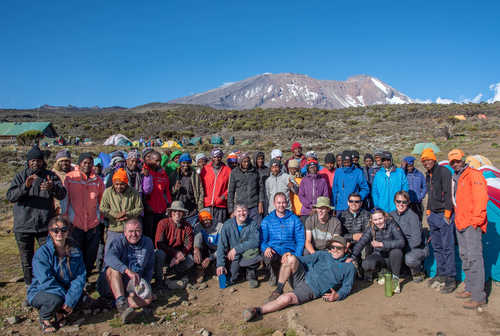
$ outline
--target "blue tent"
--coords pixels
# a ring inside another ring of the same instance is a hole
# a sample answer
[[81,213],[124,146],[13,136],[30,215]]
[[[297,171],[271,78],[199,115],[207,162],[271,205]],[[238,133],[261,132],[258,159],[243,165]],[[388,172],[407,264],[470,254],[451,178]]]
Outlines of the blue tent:
[[103,152],[100,152],[98,156],[102,161],[103,165],[103,169],[109,167],[111,159],[111,155],[108,154]]
[[217,135],[213,135],[210,142],[211,144],[215,144],[219,145],[223,144],[223,140],[222,137],[221,137]]

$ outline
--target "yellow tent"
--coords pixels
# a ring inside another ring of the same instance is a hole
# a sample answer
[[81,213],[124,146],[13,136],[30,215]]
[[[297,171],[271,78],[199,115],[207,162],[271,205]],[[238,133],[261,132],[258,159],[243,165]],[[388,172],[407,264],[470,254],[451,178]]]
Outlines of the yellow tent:
[[492,162],[487,158],[481,155],[472,155],[467,157],[466,158],[466,163],[473,168],[478,169],[482,166],[487,165],[492,166]]
[[454,118],[458,120],[465,121],[466,119],[467,118],[463,115],[455,115]]
[[180,149],[183,147],[180,144],[173,140],[168,140],[160,147],[163,148],[176,148]]

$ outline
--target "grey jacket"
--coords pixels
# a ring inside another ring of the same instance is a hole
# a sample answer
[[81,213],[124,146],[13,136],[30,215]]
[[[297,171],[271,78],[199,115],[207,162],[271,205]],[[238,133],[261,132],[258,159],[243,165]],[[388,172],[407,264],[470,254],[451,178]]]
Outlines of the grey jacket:
[[287,198],[288,205],[287,209],[291,209],[289,197],[289,193],[288,184],[290,181],[291,176],[286,173],[281,172],[276,176],[270,174],[267,178],[265,184],[266,197],[268,201],[268,214],[275,210],[274,203],[274,195],[279,192],[284,192]]
[[422,225],[418,217],[411,209],[407,209],[403,214],[400,214],[396,211],[391,212],[390,214],[401,229],[406,241],[406,248],[412,249],[422,247]]
[[242,254],[247,250],[259,247],[260,240],[259,229],[257,223],[249,218],[245,222],[242,227],[241,231],[239,233],[235,217],[226,221],[223,226],[220,235],[216,254],[217,256],[217,267],[221,267],[225,266],[226,258],[226,254],[234,247],[236,251],[236,260],[240,259]]

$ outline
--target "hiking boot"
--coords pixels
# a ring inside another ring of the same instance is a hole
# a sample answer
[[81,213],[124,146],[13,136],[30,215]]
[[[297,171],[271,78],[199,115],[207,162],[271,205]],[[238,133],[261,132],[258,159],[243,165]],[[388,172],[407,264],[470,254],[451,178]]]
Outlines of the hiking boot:
[[244,310],[243,313],[243,320],[246,322],[248,322],[260,316],[261,315],[260,311],[261,310],[256,307],[252,308],[249,308]]
[[457,292],[455,296],[456,298],[463,299],[467,299],[471,298],[471,293],[465,290],[462,291],[458,292]]
[[427,285],[429,287],[435,289],[441,287],[443,284],[444,286],[445,278],[444,276],[443,276],[438,275],[428,280]]
[[385,278],[383,273],[379,272],[378,275],[377,283],[380,285],[384,285],[385,283]]
[[260,285],[259,284],[258,280],[254,279],[250,279],[249,282],[249,287],[252,288],[256,288]]
[[120,318],[122,323],[125,324],[129,323],[133,320],[135,316],[135,312],[134,308],[130,307],[127,307],[125,310],[120,313]]
[[425,278],[425,274],[422,272],[418,272],[412,275],[412,281],[416,283],[418,283],[423,282]]
[[400,286],[400,280],[398,276],[393,275],[392,281],[393,289],[393,293],[396,294],[400,294],[401,291]]
[[445,281],[444,286],[440,289],[440,293],[445,294],[449,294],[453,292],[456,288],[456,281],[454,277],[447,277]]
[[273,287],[277,286],[277,277],[274,275],[272,270],[271,269],[270,276],[268,282],[269,286],[275,286]]
[[481,302],[479,302],[472,300],[468,300],[463,304],[463,308],[468,309],[476,309],[480,307],[482,307],[486,305],[486,303],[485,301]]
[[278,292],[280,291],[274,290],[268,298],[267,297],[266,303],[269,302],[276,300],[282,293]]

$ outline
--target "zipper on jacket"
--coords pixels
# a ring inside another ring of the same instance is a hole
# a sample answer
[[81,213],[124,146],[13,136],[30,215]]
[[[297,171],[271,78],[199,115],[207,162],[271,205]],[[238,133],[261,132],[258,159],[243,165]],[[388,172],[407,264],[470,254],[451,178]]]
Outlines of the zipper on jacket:
[[[222,170],[223,166],[222,165],[215,175],[215,177],[213,189],[212,193],[211,206],[215,206],[214,201],[216,185],[217,179],[219,174]],[[212,171],[213,170],[213,166],[212,165],[211,169],[212,167]]]

